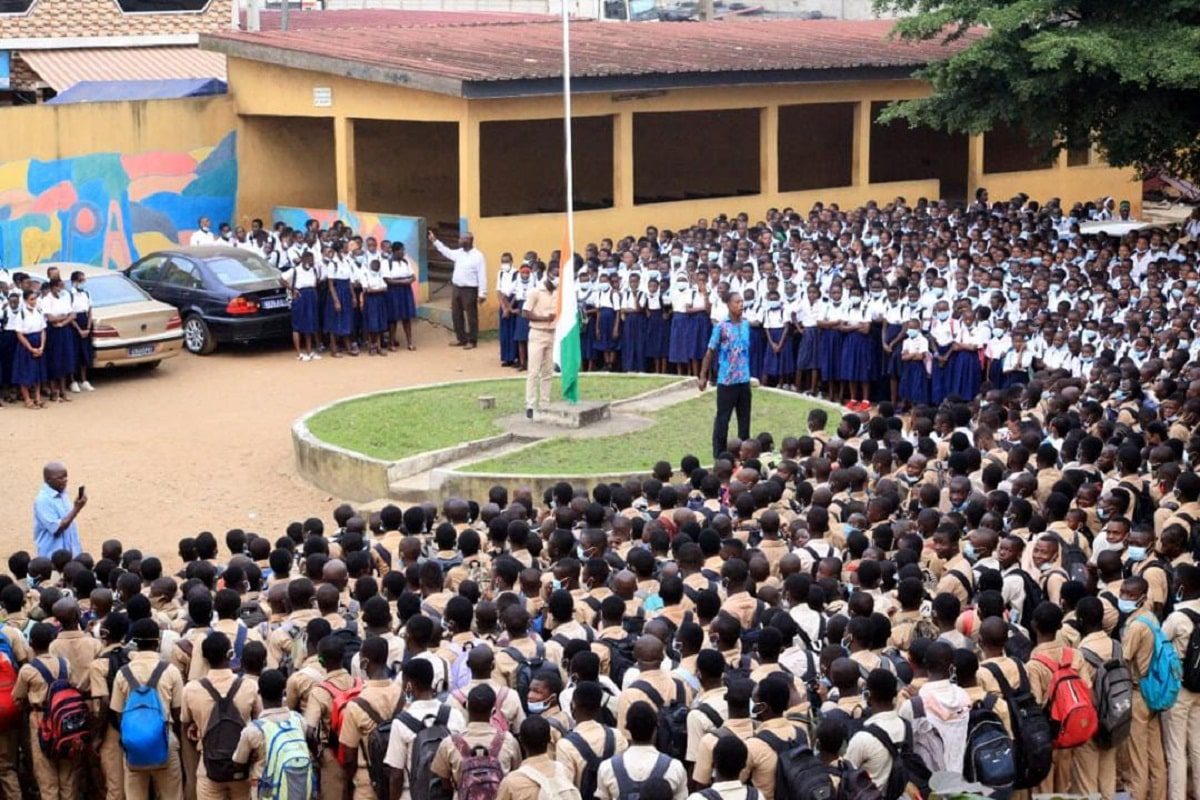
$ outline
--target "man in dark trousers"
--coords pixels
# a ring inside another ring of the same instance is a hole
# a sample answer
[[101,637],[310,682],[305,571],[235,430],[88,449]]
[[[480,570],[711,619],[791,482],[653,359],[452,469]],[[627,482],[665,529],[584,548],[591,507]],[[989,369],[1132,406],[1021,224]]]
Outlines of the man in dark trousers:
[[715,459],[726,448],[729,423],[732,414],[736,410],[739,440],[750,438],[751,400],[750,369],[750,325],[743,317],[744,300],[735,292],[728,297],[728,320],[714,325],[700,371],[698,385],[701,392],[706,388],[714,352],[718,358],[717,381],[717,408],[713,431],[713,454]]
[[487,272],[485,256],[474,245],[473,235],[468,232],[461,235],[459,248],[452,249],[447,247],[437,239],[433,231],[428,230],[428,239],[441,254],[453,263],[452,282],[452,316],[456,339],[452,346],[460,346],[470,350],[476,347],[478,338],[478,305],[485,302],[487,293]]

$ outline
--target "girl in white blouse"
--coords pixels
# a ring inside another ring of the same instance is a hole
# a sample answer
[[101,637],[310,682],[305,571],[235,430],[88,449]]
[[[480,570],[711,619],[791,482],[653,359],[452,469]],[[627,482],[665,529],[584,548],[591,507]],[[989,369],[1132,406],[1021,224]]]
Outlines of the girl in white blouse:
[[45,359],[45,333],[47,326],[45,316],[38,306],[39,295],[35,289],[25,289],[22,305],[10,321],[17,338],[17,348],[13,358],[12,383],[20,388],[21,396],[27,408],[45,408],[41,394],[41,386],[46,380]]

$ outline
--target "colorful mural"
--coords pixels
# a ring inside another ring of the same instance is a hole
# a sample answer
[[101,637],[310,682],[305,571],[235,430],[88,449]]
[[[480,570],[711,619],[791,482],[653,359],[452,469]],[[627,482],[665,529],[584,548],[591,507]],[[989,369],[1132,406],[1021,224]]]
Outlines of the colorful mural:
[[276,207],[273,212],[274,220],[283,222],[294,229],[303,230],[308,219],[316,219],[322,228],[327,228],[335,221],[340,220],[363,238],[373,237],[380,241],[403,242],[407,253],[419,262],[419,282],[424,283],[427,279],[427,269],[425,227],[425,218],[352,211],[341,205],[338,209],[315,209],[291,207]]
[[72,261],[121,269],[145,253],[187,242],[200,216],[209,216],[215,224],[233,219],[237,188],[236,134],[231,132],[218,145],[185,152],[156,151],[133,154],[97,153],[52,161],[29,160],[0,163],[0,262],[9,267],[52,260]]

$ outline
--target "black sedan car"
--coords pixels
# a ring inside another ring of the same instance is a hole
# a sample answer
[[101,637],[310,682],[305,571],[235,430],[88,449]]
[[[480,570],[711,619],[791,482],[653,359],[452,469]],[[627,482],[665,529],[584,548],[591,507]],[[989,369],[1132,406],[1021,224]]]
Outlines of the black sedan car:
[[229,247],[203,246],[161,251],[145,256],[125,270],[125,274],[157,300],[176,307],[182,319],[185,348],[193,354],[204,355],[212,353],[219,343],[244,343],[289,336],[291,331],[290,303],[280,272],[254,253]]

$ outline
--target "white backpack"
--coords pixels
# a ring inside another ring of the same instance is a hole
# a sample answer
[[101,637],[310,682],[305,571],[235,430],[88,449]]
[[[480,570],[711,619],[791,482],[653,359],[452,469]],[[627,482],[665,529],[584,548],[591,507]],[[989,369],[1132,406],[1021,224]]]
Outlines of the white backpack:
[[565,765],[554,761],[554,775],[549,777],[532,767],[526,765],[518,768],[518,772],[536,783],[539,787],[538,800],[581,800],[581,795],[578,788],[573,784],[566,771]]

